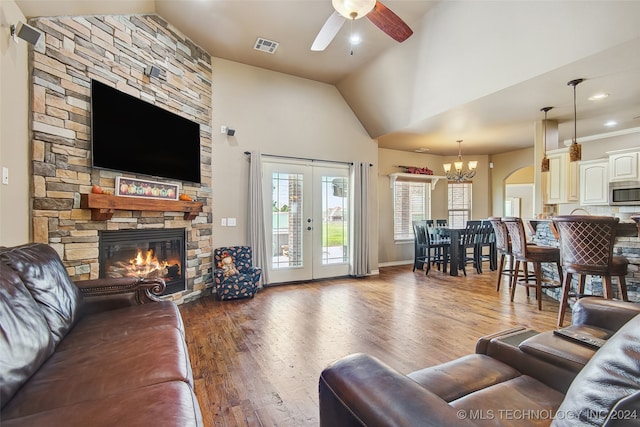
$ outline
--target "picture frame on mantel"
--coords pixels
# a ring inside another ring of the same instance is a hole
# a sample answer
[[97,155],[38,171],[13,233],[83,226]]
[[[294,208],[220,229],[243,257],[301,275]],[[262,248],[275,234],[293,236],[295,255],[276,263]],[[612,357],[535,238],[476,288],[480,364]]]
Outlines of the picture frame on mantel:
[[118,196],[143,198],[165,200],[178,200],[180,187],[179,184],[173,184],[118,176],[115,183],[115,194]]

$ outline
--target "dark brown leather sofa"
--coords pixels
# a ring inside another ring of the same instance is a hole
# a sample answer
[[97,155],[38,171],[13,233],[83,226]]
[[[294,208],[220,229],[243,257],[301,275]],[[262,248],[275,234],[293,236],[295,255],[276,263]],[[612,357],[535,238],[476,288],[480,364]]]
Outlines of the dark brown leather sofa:
[[104,279],[72,283],[56,251],[48,245],[30,244],[12,248],[0,248],[0,402],[2,406],[0,417],[2,426],[195,426],[202,425],[201,413],[193,389],[193,379],[185,341],[182,321],[175,303],[157,299],[165,284],[160,281],[143,281],[139,279]]
[[551,331],[540,334],[523,328],[510,330],[482,338],[477,342],[476,353],[439,365],[403,375],[377,359],[366,354],[354,354],[336,361],[323,371],[319,379],[320,427],[359,426],[577,426],[640,426],[640,304],[584,297],[575,304],[571,330],[605,339],[605,344],[598,350],[555,336]]

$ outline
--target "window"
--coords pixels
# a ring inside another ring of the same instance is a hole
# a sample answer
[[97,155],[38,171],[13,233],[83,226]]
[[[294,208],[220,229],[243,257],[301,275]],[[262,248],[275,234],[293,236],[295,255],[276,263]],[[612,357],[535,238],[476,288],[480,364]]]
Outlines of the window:
[[396,180],[394,186],[394,240],[413,240],[413,230],[412,221],[427,219],[430,217],[430,208],[429,204],[430,198],[430,183]]
[[464,228],[466,224],[467,220],[471,218],[471,206],[472,182],[448,182],[448,216],[449,226],[453,228]]

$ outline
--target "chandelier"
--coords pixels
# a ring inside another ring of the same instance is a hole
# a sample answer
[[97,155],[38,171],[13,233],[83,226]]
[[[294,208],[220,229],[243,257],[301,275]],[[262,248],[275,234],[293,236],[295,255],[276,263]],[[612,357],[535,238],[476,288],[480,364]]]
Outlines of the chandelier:
[[447,179],[451,181],[455,181],[459,182],[471,179],[475,176],[477,164],[477,161],[468,161],[468,171],[463,171],[463,163],[461,153],[461,146],[462,140],[457,140],[459,147],[458,161],[454,162],[454,171],[451,170],[451,163],[444,164],[443,166]]

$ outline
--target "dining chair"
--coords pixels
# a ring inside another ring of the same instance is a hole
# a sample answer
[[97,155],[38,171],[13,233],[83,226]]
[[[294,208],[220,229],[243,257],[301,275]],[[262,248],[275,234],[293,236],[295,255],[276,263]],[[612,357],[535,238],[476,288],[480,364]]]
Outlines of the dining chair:
[[[554,247],[538,245],[533,245],[527,244],[526,236],[524,226],[522,220],[516,217],[505,217],[502,220],[506,226],[511,244],[512,253],[515,259],[515,265],[514,269],[517,274],[512,274],[511,281],[511,301],[514,300],[516,285],[521,285],[527,288],[531,287],[535,287],[536,291],[536,297],[538,304],[538,310],[542,310],[542,292],[543,288],[557,288],[562,287],[562,267],[560,261],[560,250]],[[557,267],[560,283],[549,281],[543,282],[542,275],[542,263],[554,263]],[[521,263],[527,263],[528,261],[534,265],[535,283],[530,283],[528,275],[524,277],[524,280],[517,280]]]
[[482,220],[476,232],[474,251],[474,255],[477,265],[477,269],[481,274],[484,261],[489,261],[489,267],[491,271],[496,270],[497,265],[494,228],[489,220]]
[[[603,297],[607,299],[613,299],[612,284],[612,276],[617,277],[619,298],[628,301],[626,282],[629,260],[625,257],[613,254],[618,218],[605,216],[565,215],[552,217],[553,224],[558,234],[560,245],[560,251],[564,272],[563,285],[559,309],[558,326],[562,326],[568,302],[570,296],[580,297],[584,296],[586,276],[601,276],[603,283]],[[578,286],[575,292],[571,293],[571,281],[574,274],[578,274]]]
[[458,247],[458,260],[451,260],[452,268],[457,268],[462,271],[465,276],[467,275],[466,268],[467,264],[471,264],[476,268],[476,272],[480,273],[481,271],[478,265],[476,249],[476,244],[482,224],[480,220],[468,220],[465,229],[459,233],[459,238],[457,242],[451,242],[452,245],[457,243]]
[[426,233],[426,227],[423,221],[413,221],[412,224],[414,235],[414,257],[413,272],[417,269],[422,269],[424,264],[426,261],[428,249]]
[[431,226],[426,226],[427,242],[427,265],[426,274],[428,274],[432,265],[436,265],[438,269],[443,271],[445,274],[447,271],[447,264],[449,261],[449,251],[451,242],[449,238],[441,233],[440,233],[438,229]]
[[447,227],[448,225],[448,220],[446,219],[436,219],[436,221],[435,222],[437,227]]

